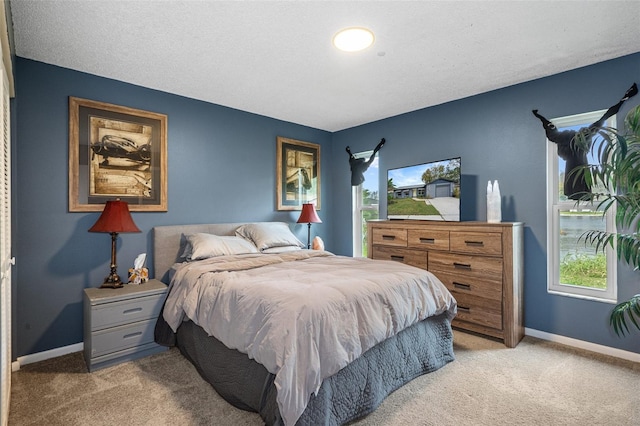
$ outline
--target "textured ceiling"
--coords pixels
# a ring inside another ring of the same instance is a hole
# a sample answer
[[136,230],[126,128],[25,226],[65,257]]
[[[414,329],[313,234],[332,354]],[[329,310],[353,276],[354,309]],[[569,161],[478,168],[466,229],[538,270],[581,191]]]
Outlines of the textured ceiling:
[[[252,2],[147,0],[143,1],[57,1],[11,0],[16,55],[27,58],[325,130],[335,131],[640,51],[640,1],[604,1],[494,1],[352,2],[308,1]],[[331,40],[336,31],[349,26],[365,26],[375,32],[375,45],[359,53],[343,53],[332,47]]]

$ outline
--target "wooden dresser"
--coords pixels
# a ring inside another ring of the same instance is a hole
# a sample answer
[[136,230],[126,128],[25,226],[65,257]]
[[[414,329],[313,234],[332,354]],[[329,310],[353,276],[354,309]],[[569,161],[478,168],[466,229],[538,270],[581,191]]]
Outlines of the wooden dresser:
[[523,223],[450,222],[378,220],[368,222],[368,257],[376,259],[397,261],[431,271],[446,285],[458,302],[458,313],[452,326],[501,339],[507,347],[515,347],[524,336],[523,317]]

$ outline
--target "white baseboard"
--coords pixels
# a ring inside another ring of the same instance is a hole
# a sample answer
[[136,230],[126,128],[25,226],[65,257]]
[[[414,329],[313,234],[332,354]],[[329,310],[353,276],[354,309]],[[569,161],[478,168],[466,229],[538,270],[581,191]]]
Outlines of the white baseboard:
[[18,371],[21,366],[45,360],[76,352],[82,351],[84,348],[83,342],[71,345],[50,350],[24,356],[16,358],[18,359],[12,363],[12,371]]
[[640,354],[606,346],[558,335],[545,332],[529,328],[525,328],[525,335],[534,337],[545,340],[562,344],[569,346],[594,352],[619,358],[634,362],[640,363]]
[[[529,328],[525,328],[525,335],[578,348],[627,360],[640,363],[640,354],[606,346],[592,343],[559,335],[549,333]],[[80,351],[84,349],[83,342],[34,354],[27,355],[20,357],[12,363],[12,371],[18,371],[21,366]]]

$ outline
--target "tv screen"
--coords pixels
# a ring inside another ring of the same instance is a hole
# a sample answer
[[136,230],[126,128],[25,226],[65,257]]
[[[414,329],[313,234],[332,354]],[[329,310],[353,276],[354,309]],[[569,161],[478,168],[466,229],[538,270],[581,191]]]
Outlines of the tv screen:
[[454,158],[398,168],[388,170],[387,177],[388,186],[387,195],[387,219],[401,219],[451,221],[460,221],[460,198],[461,158]]

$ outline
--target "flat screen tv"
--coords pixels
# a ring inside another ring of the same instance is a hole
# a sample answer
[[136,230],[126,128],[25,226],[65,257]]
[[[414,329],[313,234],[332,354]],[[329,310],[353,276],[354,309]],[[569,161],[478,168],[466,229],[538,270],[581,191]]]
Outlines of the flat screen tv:
[[392,169],[388,170],[387,177],[388,186],[387,195],[387,219],[402,219],[448,221],[460,221],[460,203],[461,159],[458,157],[449,159]]

